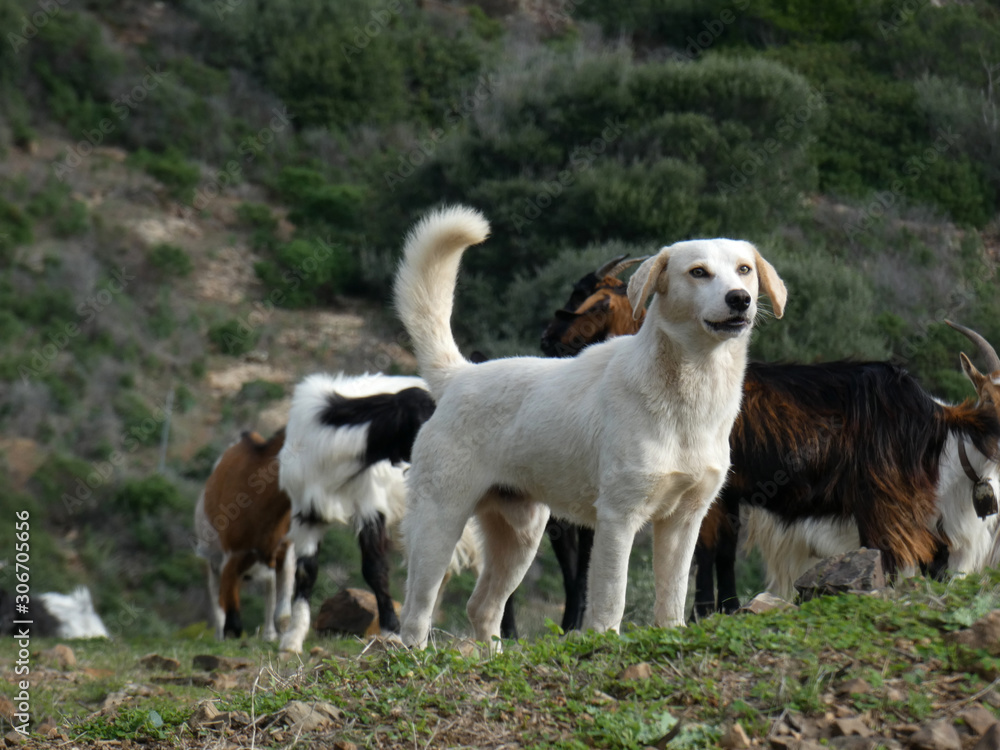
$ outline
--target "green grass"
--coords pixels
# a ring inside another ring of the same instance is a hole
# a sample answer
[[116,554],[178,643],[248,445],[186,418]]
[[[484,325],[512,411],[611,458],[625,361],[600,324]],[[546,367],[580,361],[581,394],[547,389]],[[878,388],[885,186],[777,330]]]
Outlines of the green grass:
[[[354,639],[308,639],[305,650],[318,645],[323,651],[300,662],[280,662],[275,646],[255,640],[214,642],[203,627],[186,630],[202,638],[140,639],[114,644],[95,642],[73,643],[80,669],[100,670],[76,681],[45,679],[33,690],[33,715],[53,717],[82,742],[130,738],[156,742],[195,742],[197,735],[187,723],[199,700],[214,699],[222,711],[245,711],[251,715],[276,714],[290,699],[328,701],[345,712],[335,736],[369,747],[387,747],[399,743],[439,746],[479,746],[509,735],[527,747],[594,747],[639,748],[656,743],[681,722],[670,748],[712,746],[735,720],[753,736],[763,738],[783,711],[822,716],[840,683],[860,676],[873,691],[836,697],[838,703],[886,724],[929,721],[989,686],[978,673],[996,661],[983,652],[960,652],[943,637],[995,606],[1000,575],[996,572],[943,585],[922,580],[906,581],[888,596],[846,596],[813,600],[798,609],[753,616],[716,616],[682,630],[627,626],[621,634],[546,635],[507,646],[506,652],[491,657],[478,650],[463,656],[452,637],[438,635],[432,649],[359,654],[362,644]],[[234,688],[220,690],[181,682],[198,676],[190,660],[199,653],[244,657],[254,663]],[[138,658],[152,652],[179,659],[183,668],[167,684],[138,666]],[[124,690],[139,693],[111,714],[95,714],[107,693]],[[257,732],[258,747],[282,746],[280,726]],[[625,680],[621,672],[642,661],[652,667],[649,679]],[[7,667],[15,657],[12,643],[0,643],[0,666]],[[53,642],[32,643],[32,650],[49,648]],[[149,695],[129,684],[153,687]],[[0,692],[11,695],[12,686],[4,684]]]

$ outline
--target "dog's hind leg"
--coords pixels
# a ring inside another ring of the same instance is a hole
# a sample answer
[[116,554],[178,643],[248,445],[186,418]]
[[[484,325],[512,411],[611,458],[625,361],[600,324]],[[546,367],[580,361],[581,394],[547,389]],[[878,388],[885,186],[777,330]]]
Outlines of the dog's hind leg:
[[524,500],[518,500],[505,507],[488,507],[477,512],[483,536],[483,567],[467,608],[476,639],[492,645],[495,637],[501,637],[501,625],[505,604],[522,580],[535,556],[549,516],[548,506]]
[[419,502],[421,492],[414,489],[411,494],[410,506],[403,520],[402,531],[407,551],[408,569],[405,598],[401,616],[400,636],[406,646],[426,648],[430,632],[435,604],[456,546],[463,532],[468,516],[453,505],[431,501]]

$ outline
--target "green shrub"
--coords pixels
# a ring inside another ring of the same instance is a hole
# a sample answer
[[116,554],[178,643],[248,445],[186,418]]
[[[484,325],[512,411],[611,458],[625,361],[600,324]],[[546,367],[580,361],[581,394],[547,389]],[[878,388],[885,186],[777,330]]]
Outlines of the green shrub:
[[239,356],[253,349],[259,339],[260,331],[237,319],[230,320],[211,326],[208,332],[208,337],[220,353],[232,356]]
[[169,512],[186,511],[190,505],[177,487],[163,476],[159,474],[140,479],[131,479],[124,482],[114,494],[113,505],[119,510],[135,517],[147,516],[165,511]]
[[127,392],[116,398],[113,405],[116,412],[122,419],[124,428],[123,448],[130,451],[137,446],[150,446],[158,444],[162,430],[164,414],[162,410],[153,411],[138,394]]
[[33,241],[32,225],[30,219],[15,205],[0,198],[0,263],[7,265],[13,260],[13,251],[19,246],[28,244]]
[[330,303],[339,294],[352,288],[358,277],[358,263],[356,258],[344,245],[328,243],[321,239],[297,239],[277,247],[271,259],[255,264],[256,275],[272,290],[268,298],[280,306],[292,308]]
[[195,165],[187,162],[183,154],[175,149],[171,148],[159,154],[142,149],[129,157],[130,161],[141,168],[164,185],[171,196],[183,202],[190,203],[194,198],[194,191],[200,180],[200,169]]
[[171,276],[182,277],[188,276],[193,271],[193,264],[187,252],[181,248],[164,242],[153,247],[149,252],[147,257],[150,263],[156,268]]

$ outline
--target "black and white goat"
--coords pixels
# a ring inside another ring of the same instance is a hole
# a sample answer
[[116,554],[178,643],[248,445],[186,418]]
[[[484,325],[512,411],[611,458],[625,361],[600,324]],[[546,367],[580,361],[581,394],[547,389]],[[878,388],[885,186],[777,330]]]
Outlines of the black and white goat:
[[[31,595],[28,613],[19,612],[17,608],[20,604],[17,594],[0,590],[0,636],[17,634],[26,631],[36,637],[55,637],[69,639],[109,638],[109,633],[94,606],[89,589],[85,586],[77,586],[69,595],[52,592]],[[29,625],[15,624],[30,621]],[[0,561],[0,570],[5,566]]]
[[[279,454],[281,487],[291,499],[291,528],[289,534],[297,556],[294,593],[290,621],[283,629],[280,650],[299,654],[310,623],[309,602],[318,572],[316,551],[327,529],[333,523],[351,524],[357,532],[362,555],[362,574],[375,595],[382,632],[399,632],[399,620],[389,592],[388,538],[401,539],[395,531],[406,510],[405,470],[416,433],[436,408],[423,379],[370,373],[358,376],[314,374],[299,383],[294,391],[284,445]],[[479,565],[478,540],[469,525],[452,559],[451,573]]]
[[[768,589],[790,597],[793,581],[819,559],[864,545],[880,549],[888,571],[905,573],[938,565],[960,574],[1000,562],[997,515],[980,506],[978,515],[972,499],[997,493],[1000,480],[1000,360],[992,346],[974,331],[955,326],[977,346],[990,374],[981,375],[963,353],[961,367],[976,389],[978,402],[952,406],[935,401],[905,370],[887,363],[846,362],[812,365],[750,363],[747,369],[742,410],[730,438],[732,467],[730,478],[704,522],[694,558],[696,569],[696,614],[733,610],[739,606],[735,577],[736,548],[741,512],[746,518],[749,544],[760,546],[768,566]],[[615,315],[615,306],[601,302],[626,286],[619,282],[620,289],[594,285],[592,294],[570,313],[558,316],[543,338],[543,347],[569,355],[612,335],[634,333],[642,323]],[[719,576],[717,598],[713,571]]]

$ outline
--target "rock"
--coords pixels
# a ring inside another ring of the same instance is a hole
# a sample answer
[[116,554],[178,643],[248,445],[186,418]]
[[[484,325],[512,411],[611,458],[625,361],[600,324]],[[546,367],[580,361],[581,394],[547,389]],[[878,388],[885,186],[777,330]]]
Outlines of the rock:
[[641,662],[630,666],[623,670],[619,677],[621,681],[634,680],[642,680],[649,679],[652,674],[651,666],[646,662]]
[[22,744],[26,740],[25,736],[16,731],[13,730],[4,735],[4,740],[9,748],[15,746]]
[[774,610],[781,610],[790,608],[797,609],[797,606],[768,592],[762,592],[737,610],[737,613],[758,614]]
[[196,709],[188,721],[189,726],[193,729],[208,728],[219,728],[223,726],[222,714],[211,701],[202,701],[197,705]]
[[102,703],[100,711],[107,713],[128,700],[130,696],[124,691],[116,691],[108,694]]
[[993,724],[983,735],[975,746],[973,750],[1000,750],[1000,724]]
[[227,673],[212,673],[210,686],[214,689],[219,691],[232,690],[237,686],[238,680],[235,675]]
[[719,745],[726,750],[746,750],[751,747],[750,739],[745,731],[739,723],[734,723],[726,733],[720,738]]
[[863,548],[825,559],[805,573],[795,583],[795,587],[804,602],[818,596],[842,594],[848,592],[868,592],[885,587],[886,583],[880,551]]
[[387,635],[372,635],[362,654],[370,655],[384,653],[390,653],[398,651],[405,650],[401,638],[396,634],[391,634]]
[[74,668],[77,664],[75,655],[71,648],[63,644],[57,644],[57,645],[39,654],[40,659],[46,662],[53,664],[63,671]]
[[912,735],[909,739],[909,746],[915,750],[961,750],[962,746],[961,740],[951,721],[944,719],[940,719],[925,726]]
[[253,666],[253,662],[248,659],[233,657],[226,657],[211,655],[195,655],[192,660],[193,668],[209,672],[214,671],[225,672],[248,668]]
[[13,724],[13,716],[16,710],[12,701],[6,696],[0,694],[0,719],[1,719],[9,724]]
[[891,687],[886,690],[886,700],[893,702],[903,702],[907,700],[908,694],[897,688]]
[[856,736],[864,738],[871,737],[874,733],[859,717],[851,717],[847,718],[838,718],[834,720],[831,726],[831,733],[833,737],[841,737]]
[[453,646],[464,658],[469,658],[477,654],[479,650],[479,645],[474,639],[464,638],[456,641]]
[[849,736],[847,737],[839,737],[831,739],[826,747],[827,749],[832,748],[839,750],[901,750],[901,745],[897,741],[876,736],[870,737]]
[[824,750],[828,747],[810,739],[798,739],[788,736],[783,736],[779,737],[773,737],[769,740],[771,747],[777,750]]
[[338,740],[333,743],[333,750],[358,750],[358,746],[351,742],[342,740]]
[[309,651],[310,656],[319,660],[322,660],[330,657],[331,655],[329,651],[319,646],[315,646]]
[[980,705],[975,705],[958,714],[958,718],[962,720],[974,735],[979,736],[985,735],[988,730],[998,722],[997,718],[991,711]]
[[166,671],[173,672],[178,671],[181,667],[181,663],[177,659],[166,657],[156,654],[149,654],[139,659],[138,663],[142,667],[149,670],[158,671]]
[[[318,634],[343,634],[364,637],[380,634],[381,630],[378,619],[375,595],[368,591],[349,588],[342,589],[335,595],[324,601],[317,616],[314,627]],[[401,605],[394,601],[393,605],[398,615],[401,610]]]
[[945,635],[946,641],[971,649],[982,649],[986,651],[992,656],[1000,656],[1000,610],[993,610],[966,629],[956,631]]
[[855,678],[842,683],[837,689],[837,695],[842,696],[848,696],[854,694],[859,694],[864,695],[872,692],[871,685],[863,679],[859,678]]
[[332,725],[334,721],[340,721],[342,714],[341,710],[326,702],[316,702],[290,701],[282,711],[282,717],[289,727],[290,731],[297,733],[323,729]]

